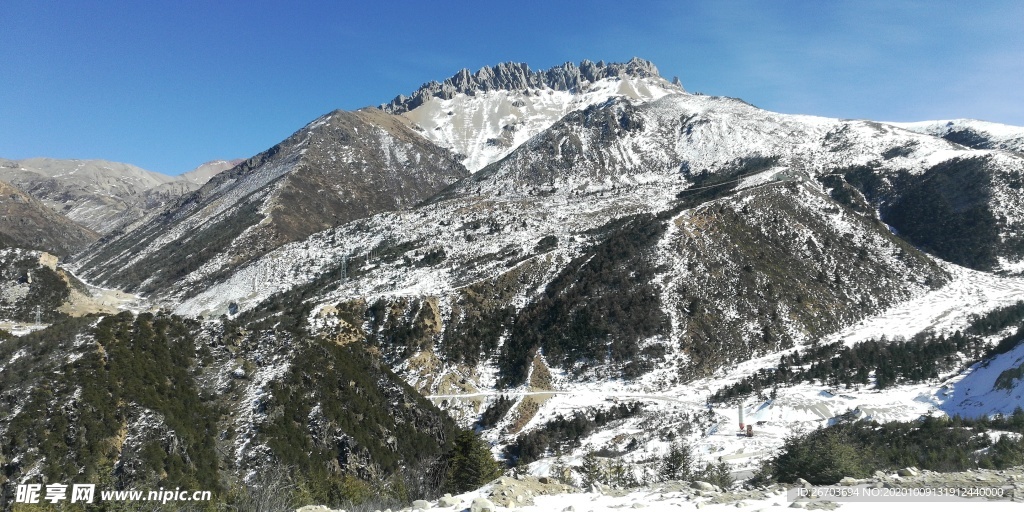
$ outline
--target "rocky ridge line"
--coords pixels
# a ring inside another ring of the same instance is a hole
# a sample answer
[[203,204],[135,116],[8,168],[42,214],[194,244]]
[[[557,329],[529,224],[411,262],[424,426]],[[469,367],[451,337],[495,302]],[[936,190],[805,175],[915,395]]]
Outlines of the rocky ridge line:
[[570,62],[545,70],[531,71],[527,63],[500,63],[493,67],[485,66],[474,74],[465,68],[443,82],[431,81],[422,86],[410,96],[399,95],[389,103],[380,105],[380,109],[393,114],[399,114],[410,111],[432,98],[450,99],[460,93],[471,94],[493,90],[524,90],[532,88],[546,88],[562,91],[573,91],[585,83],[621,76],[638,78],[659,77],[658,70],[652,62],[635,57],[624,63],[609,63],[584,60],[578,65]]

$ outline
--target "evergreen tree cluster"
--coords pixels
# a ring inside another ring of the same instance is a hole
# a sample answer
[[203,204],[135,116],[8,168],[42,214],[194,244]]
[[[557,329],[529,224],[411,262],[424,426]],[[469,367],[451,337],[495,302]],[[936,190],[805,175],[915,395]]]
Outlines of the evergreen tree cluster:
[[[201,396],[190,370],[196,351],[192,336],[195,325],[178,317],[145,313],[137,316],[127,312],[101,319],[91,318],[60,320],[50,328],[30,334],[20,341],[34,344],[40,368],[50,375],[33,375],[33,370],[16,373],[21,382],[6,382],[0,389],[29,384],[33,388],[20,411],[12,416],[2,448],[5,474],[14,477],[37,461],[41,463],[42,473],[48,482],[82,480],[119,488],[143,485],[221,490],[218,460],[214,447],[218,409],[209,396]],[[146,437],[144,430],[136,433],[142,445],[122,446],[115,441],[142,410],[154,412],[153,418],[161,418],[167,434],[157,438]],[[83,336],[93,336],[97,344],[78,348],[73,344]],[[121,455],[134,460],[130,466],[114,467]],[[48,367],[54,360],[61,361],[56,379]],[[74,358],[54,357],[69,350],[78,352]]]
[[570,451],[580,446],[581,441],[598,428],[615,421],[635,416],[642,411],[643,405],[638,402],[619,404],[607,410],[598,410],[576,411],[570,418],[560,415],[548,422],[542,427],[520,435],[504,449],[505,458],[517,464],[526,464],[538,460],[552,452],[561,453]]
[[663,480],[691,480],[693,473],[694,458],[690,446],[683,443],[673,443],[670,447],[669,451],[661,461],[659,469],[659,474]]
[[889,178],[884,177],[876,164],[839,169],[825,184],[833,189],[834,197],[843,202],[845,185],[836,181],[839,176],[849,185],[859,190],[880,211],[882,220],[896,229],[899,236],[921,249],[945,260],[975,269],[987,270],[997,263],[997,258],[1004,250],[1000,235],[1000,223],[989,206],[992,194],[990,164],[989,157],[953,159],[936,165],[922,174],[913,174],[904,170]]
[[998,334],[1009,327],[1017,326],[1016,331],[1000,340],[988,349],[986,356],[989,357],[1009,352],[1024,340],[1024,300],[1015,304],[994,310],[984,315],[974,317],[968,331],[983,336]]
[[[57,310],[70,295],[71,286],[84,287],[73,277],[68,276],[71,285],[56,271],[38,263],[38,254],[20,250],[0,251],[0,285],[5,287],[17,283],[28,287],[27,295],[9,304],[0,295],[0,316],[23,322],[34,322],[36,306],[40,309],[42,323],[50,323],[56,321],[61,314]],[[31,283],[26,282],[31,278]]]
[[710,399],[715,402],[726,402],[736,398],[753,394],[764,396],[764,390],[807,382],[817,382],[834,387],[843,386],[868,385],[873,380],[875,389],[882,389],[900,383],[915,383],[937,378],[941,372],[946,372],[978,359],[985,353],[986,346],[982,338],[957,332],[948,336],[922,333],[909,340],[870,340],[847,346],[841,342],[814,346],[782,356],[777,367],[762,370],[714,393]]
[[502,474],[501,466],[492,456],[489,444],[471,431],[463,430],[454,437],[452,449],[445,455],[445,461],[447,468],[443,491],[454,494],[466,492],[477,488],[493,480]]
[[[918,421],[885,423],[869,422],[841,422],[805,435],[787,439],[781,452],[766,463],[761,473],[782,482],[794,482],[800,477],[814,484],[834,484],[844,477],[863,478],[878,470],[889,471],[911,466],[939,472],[963,471],[980,468],[1001,469],[1024,464],[1024,425],[1024,410],[1018,408],[1011,416],[975,419],[926,417]],[[995,442],[988,434],[992,430],[1012,433],[1001,435]]]
[[1015,304],[994,310],[982,315],[976,315],[971,318],[970,326],[967,330],[968,333],[983,336],[987,336],[996,334],[1011,326],[1019,326],[1024,324],[1024,301],[1020,301]]
[[[282,464],[300,468],[306,479],[325,479],[338,484],[348,473],[364,479],[378,472],[388,475],[400,470],[405,462],[435,458],[442,454],[445,440],[455,429],[448,417],[429,404],[427,400],[403,383],[360,345],[350,344],[343,346],[322,340],[310,340],[298,350],[289,372],[282,380],[271,385],[270,399],[261,406],[271,418],[260,430],[257,440],[267,444]],[[321,468],[337,468],[332,472],[316,473]],[[338,504],[341,497],[336,497],[329,503]]]
[[503,394],[498,397],[498,399],[491,403],[483,412],[478,423],[482,429],[488,429],[493,427],[505,416],[515,403],[515,400]]

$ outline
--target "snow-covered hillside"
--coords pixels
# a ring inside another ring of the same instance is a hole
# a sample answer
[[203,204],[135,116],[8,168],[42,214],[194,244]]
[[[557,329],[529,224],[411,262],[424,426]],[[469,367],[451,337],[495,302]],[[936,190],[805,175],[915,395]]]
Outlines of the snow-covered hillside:
[[[736,355],[767,332],[759,319],[774,313],[751,314],[753,301],[732,297],[765,294],[764,288],[746,288],[728,276],[760,271],[758,257],[780,264],[780,256],[753,252],[744,260],[744,246],[723,246],[723,240],[740,239],[742,233],[793,232],[751,247],[786,247],[784,253],[797,255],[829,246],[830,233],[861,248],[873,269],[892,266],[861,285],[855,281],[862,271],[839,272],[854,250],[805,254],[810,261],[826,262],[828,280],[843,281],[844,302],[877,308],[882,297],[892,301],[874,315],[824,307],[813,319],[837,315],[838,322],[814,327],[792,320],[799,304],[783,295],[773,299],[779,321],[771,335],[801,343],[906,336],[927,330],[942,332],[963,328],[968,316],[1015,302],[1024,292],[1020,280],[940,264],[946,273],[907,269],[909,249],[866,227],[896,195],[871,203],[857,191],[844,207],[832,201],[840,195],[821,178],[861,165],[888,186],[933,173],[938,165],[981,158],[993,169],[993,193],[986,204],[1006,222],[1004,234],[1020,226],[1021,198],[1000,176],[1023,170],[1021,157],[1001,151],[968,149],[939,138],[883,124],[771,113],[734,99],[679,93],[641,104],[620,97],[569,114],[486,169],[446,190],[440,197],[411,211],[383,213],[286,245],[176,306],[179,313],[209,317],[250,308],[272,295],[296,286],[332,283],[318,296],[310,324],[329,333],[340,324],[330,313],[339,303],[383,301],[412,317],[428,303],[437,308],[442,331],[465,315],[465,300],[486,290],[511,289],[500,300],[519,310],[542,298],[546,285],[596,241],[595,231],[611,219],[672,209],[682,191],[708,188],[708,176],[725,176],[739,188],[729,196],[676,214],[656,247],[659,294],[671,327],[668,336],[642,342],[669,346],[665,363],[634,381],[593,374],[582,380],[563,369],[547,368],[554,375],[551,389],[497,389],[497,362],[490,358],[471,368],[434,361],[425,372],[420,361],[439,357],[440,345],[395,366],[409,382],[468,424],[501,392],[517,397],[517,403],[540,395],[538,411],[518,428],[533,430],[558,415],[608,405],[608,400],[645,402],[648,413],[588,438],[575,455],[640,438],[644,447],[635,457],[660,456],[669,444],[649,434],[672,429],[683,416],[708,415],[707,398],[713,392],[763,368],[772,368],[786,351],[763,353],[747,361],[726,364],[709,377],[681,378],[681,370],[693,357],[676,347],[691,331],[688,305],[695,290],[709,290],[706,302],[723,311],[716,325],[735,325]],[[944,410],[938,383],[899,387],[880,393],[872,389],[842,390],[804,384],[781,390],[774,401],[748,404],[748,417],[763,423],[752,441],[734,436],[735,409],[711,410],[711,428],[694,432],[690,439],[708,459],[723,457],[741,471],[778,447],[786,436],[823,425],[849,409],[879,420],[908,420]],[[760,282],[792,291],[800,279],[812,280],[816,270],[783,279],[762,277]],[[900,275],[903,295],[873,290],[869,286]],[[500,445],[512,439],[501,424],[487,435]],[[445,256],[438,264],[414,264],[440,248]],[[317,276],[337,270],[344,261],[345,276],[325,283]],[[557,240],[556,245],[537,251],[546,236]],[[508,97],[505,91],[489,91],[484,98]],[[473,101],[473,97],[456,96],[439,102]],[[814,242],[789,249],[787,240]],[[731,178],[737,167],[750,171]],[[720,280],[701,281],[720,272]]]
[[[569,115],[487,169],[445,191],[437,202],[421,206],[413,212],[388,213],[317,235],[269,255],[252,269],[243,269],[222,284],[212,284],[197,297],[180,305],[179,312],[194,314],[224,311],[228,303],[251,304],[298,282],[308,282],[346,256],[357,256],[394,238],[447,249],[449,259],[467,261],[511,247],[527,253],[542,237],[552,235],[566,242],[615,217],[643,212],[655,212],[668,208],[679,192],[697,183],[702,173],[726,174],[746,159],[763,158],[767,163],[761,172],[744,177],[739,184],[741,189],[780,180],[812,180],[838,169],[870,165],[883,182],[893,182],[900,172],[918,175],[941,163],[988,157],[1000,173],[1024,172],[1024,158],[998,152],[966,149],[938,138],[880,124],[771,113],[734,99],[676,93],[638,106],[622,98]],[[366,276],[357,293],[441,293],[504,268],[477,264],[451,282],[435,269],[385,271],[383,266]],[[995,216],[1005,219],[1004,238],[1024,223],[1024,197],[1005,186],[995,186],[989,204]],[[493,221],[508,227],[484,243],[476,237],[470,242],[455,228],[472,221]],[[1021,255],[1002,258],[1003,268],[1012,269],[1022,262]],[[182,282],[192,289],[208,272],[191,275]],[[255,275],[261,276],[258,292],[249,285]],[[634,128],[621,128],[624,119],[634,119]],[[509,94],[504,91],[490,91],[493,98]]]
[[1011,415],[1016,409],[1024,408],[1024,342],[1008,352],[998,355],[991,360],[973,365],[961,378],[952,380],[940,393],[942,399],[941,410],[949,415],[957,414],[967,417],[996,414]]
[[1024,127],[1014,126],[971,119],[910,122],[899,123],[895,122],[886,123],[916,132],[937,136],[970,147],[981,149],[997,149],[1024,152]]
[[603,79],[593,83],[585,82],[578,89],[570,91],[547,88],[520,90],[494,90],[469,94],[461,93],[450,99],[432,98],[420,106],[403,114],[425,138],[464,156],[463,164],[471,171],[476,171],[503,158],[532,137],[542,132],[569,113],[619,97],[638,103],[655,100],[667,95],[681,93],[682,89],[659,77],[640,78],[628,77]]

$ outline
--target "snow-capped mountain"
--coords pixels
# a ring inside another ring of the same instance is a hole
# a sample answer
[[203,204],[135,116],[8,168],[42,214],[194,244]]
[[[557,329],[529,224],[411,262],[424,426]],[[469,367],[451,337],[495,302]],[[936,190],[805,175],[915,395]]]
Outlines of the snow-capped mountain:
[[[1024,289],[1024,198],[1020,192],[1024,157],[1010,146],[1009,127],[998,145],[970,144],[927,127],[773,113],[732,98],[690,94],[657,76],[653,64],[638,59],[622,64],[581,62],[537,72],[519,63],[462,72],[377,108],[328,113],[281,142],[76,255],[75,271],[89,281],[145,292],[157,308],[204,321],[201,325],[160,314],[183,358],[170,363],[197,415],[210,403],[209,438],[187,448],[208,450],[238,475],[315,458],[318,470],[370,480],[409,462],[397,454],[435,455],[452,427],[433,406],[441,407],[465,428],[478,423],[496,451],[516,458],[572,417],[576,438],[538,448],[526,471],[549,476],[558,465],[581,466],[585,452],[602,452],[644,468],[682,439],[708,462],[719,460],[743,474],[795,434],[850,418],[909,420],[928,414],[1007,412],[1022,390],[1017,303]],[[85,375],[62,367],[81,359],[102,369],[92,347],[135,342],[126,333],[152,333],[153,316],[118,315],[60,343],[74,355],[32,354],[53,367],[11,387],[26,397],[50,374]],[[888,366],[868,367],[856,352],[864,341],[888,349],[896,336],[929,348],[929,369],[911,378]],[[132,459],[152,439],[177,439],[159,400],[120,411],[132,440],[118,456]],[[738,406],[757,429],[754,438],[737,437]],[[973,332],[980,317],[996,310],[993,332]],[[26,368],[14,346],[0,344],[12,367]],[[806,376],[835,362],[838,373]],[[165,448],[168,459],[183,458],[183,448]],[[60,389],[70,397],[80,383],[68,382]],[[20,412],[18,397],[0,405]]]
[[484,67],[472,75],[466,68],[443,82],[429,82],[408,97],[400,96],[380,107],[384,111],[401,115],[412,122],[412,127],[429,140],[458,154],[467,168],[474,172],[504,157],[526,141],[545,130],[567,114],[616,98],[626,98],[638,104],[683,91],[680,86],[669,82],[659,76],[656,67],[650,62],[635,58],[624,64],[584,61],[578,66],[571,62],[543,71],[531,71],[526,63],[501,63],[493,67]]

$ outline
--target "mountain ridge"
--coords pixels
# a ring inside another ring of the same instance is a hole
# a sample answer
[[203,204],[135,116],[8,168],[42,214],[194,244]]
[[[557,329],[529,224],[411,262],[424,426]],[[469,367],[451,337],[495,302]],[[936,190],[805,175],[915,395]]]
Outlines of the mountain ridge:
[[589,60],[582,60],[579,65],[569,62],[545,70],[531,71],[527,63],[503,62],[492,66],[485,66],[473,74],[466,67],[442,82],[433,81],[427,82],[409,96],[400,95],[388,103],[377,107],[392,114],[400,114],[414,109],[431,98],[451,99],[457,94],[470,94],[476,91],[485,92],[493,90],[522,91],[530,89],[549,89],[559,91],[575,91],[588,82],[595,82],[602,79],[624,76],[635,78],[660,77],[656,66],[649,61],[634,57],[625,63],[606,63],[602,60],[595,63]]
[[120,228],[163,206],[173,199],[196,189],[212,176],[232,166],[232,161],[213,161],[178,176],[171,176],[146,170],[131,164],[101,160],[68,160],[49,158],[33,158],[20,160],[0,160],[0,179],[9,181],[67,218],[93,231],[105,234]]
[[0,248],[5,246],[47,251],[63,258],[83,248],[97,239],[99,235],[59,214],[31,195],[8,183],[0,180]]

